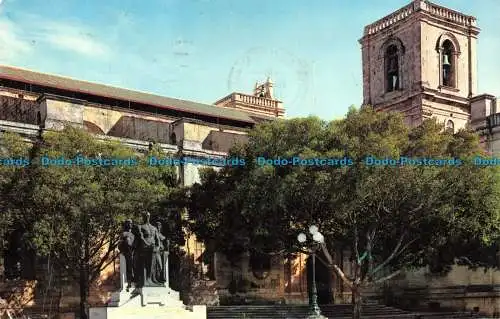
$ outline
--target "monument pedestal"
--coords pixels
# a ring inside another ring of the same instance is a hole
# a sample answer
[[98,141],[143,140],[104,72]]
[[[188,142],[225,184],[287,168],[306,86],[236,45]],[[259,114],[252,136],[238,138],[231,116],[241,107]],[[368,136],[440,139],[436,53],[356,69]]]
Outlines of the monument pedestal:
[[181,319],[207,319],[207,313],[206,306],[197,306],[189,307],[185,306],[181,300],[178,292],[168,287],[168,281],[164,286],[154,287],[132,288],[126,291],[125,274],[122,266],[125,261],[123,255],[120,257],[121,283],[121,287],[120,291],[113,293],[107,307],[89,308],[89,319],[154,319],[158,318]]
[[166,287],[145,287],[140,289],[132,289],[128,292],[124,290],[114,293],[111,297],[108,307],[122,307],[129,304],[140,305],[144,307],[153,305],[164,306],[184,306],[181,300],[178,292]]
[[132,289],[128,292],[124,289],[113,294],[107,307],[93,308],[89,309],[89,319],[143,319],[166,318],[167,315],[169,319],[206,319],[207,315],[206,306],[194,306],[190,309],[182,303],[179,297],[179,293],[167,287],[145,287],[141,289]]
[[138,288],[129,292],[123,291],[113,294],[112,299],[107,307],[93,308],[89,309],[89,319],[147,319],[160,318],[179,319],[206,319],[207,315],[206,306],[193,306],[192,309],[188,309],[179,298],[179,293],[166,287],[144,287],[141,294]]

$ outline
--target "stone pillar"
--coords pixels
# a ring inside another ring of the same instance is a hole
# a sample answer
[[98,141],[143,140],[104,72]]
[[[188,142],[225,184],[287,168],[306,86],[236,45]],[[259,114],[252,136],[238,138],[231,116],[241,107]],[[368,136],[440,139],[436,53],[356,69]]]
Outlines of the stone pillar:
[[473,129],[482,129],[487,127],[487,120],[486,122],[487,117],[497,112],[496,107],[496,99],[493,95],[483,94],[478,96],[477,96],[470,99],[471,111],[471,125]]
[[39,99],[40,107],[40,114],[41,126],[49,130],[59,130],[63,129],[65,125],[71,125],[79,128],[83,128],[83,116],[84,102],[85,101],[46,94]]
[[127,286],[126,269],[126,260],[124,255],[122,254],[120,254],[120,259],[119,263],[120,269],[120,290],[124,290]]

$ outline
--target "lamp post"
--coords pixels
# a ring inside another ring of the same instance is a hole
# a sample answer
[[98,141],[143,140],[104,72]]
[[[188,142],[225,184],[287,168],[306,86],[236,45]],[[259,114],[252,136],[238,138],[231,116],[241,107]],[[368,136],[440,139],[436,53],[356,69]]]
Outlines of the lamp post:
[[[316,251],[324,241],[324,237],[319,231],[317,226],[313,225],[309,227],[309,232],[312,237],[312,244],[308,247],[308,251],[311,255],[312,259],[312,295],[309,304],[309,312],[308,319],[328,319],[322,315],[317,300],[316,274],[315,264],[316,260]],[[304,233],[300,233],[297,238],[300,244],[305,244],[307,240],[307,235]]]

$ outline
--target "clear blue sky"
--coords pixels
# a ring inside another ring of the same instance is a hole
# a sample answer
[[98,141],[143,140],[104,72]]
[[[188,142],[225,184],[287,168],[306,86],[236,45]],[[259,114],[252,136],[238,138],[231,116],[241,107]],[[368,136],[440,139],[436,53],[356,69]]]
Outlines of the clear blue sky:
[[[284,101],[288,117],[314,115],[327,119],[342,117],[351,104],[359,105],[362,99],[360,46],[357,41],[361,36],[364,26],[407,4],[410,0],[191,0],[0,0],[0,63],[96,82],[211,104],[232,91],[251,92],[256,81],[271,75],[276,84],[276,93]],[[437,0],[439,4],[476,16],[482,31],[479,44],[479,91],[500,95],[500,24],[498,19],[500,0]]]

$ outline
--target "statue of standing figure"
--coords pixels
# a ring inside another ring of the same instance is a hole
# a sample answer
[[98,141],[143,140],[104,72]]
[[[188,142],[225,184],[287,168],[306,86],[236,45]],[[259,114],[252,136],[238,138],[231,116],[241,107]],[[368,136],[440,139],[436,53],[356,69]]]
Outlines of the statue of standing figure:
[[161,223],[158,222],[156,227],[151,224],[149,212],[144,212],[142,224],[138,225],[133,225],[131,220],[127,220],[124,225],[124,229],[121,242],[119,248],[125,259],[127,290],[130,288],[133,282],[136,288],[165,286],[167,281],[166,274],[166,264],[167,260],[164,243],[166,238],[161,232]]
[[[162,226],[160,222],[157,222],[157,227],[160,246],[159,244],[159,253],[156,257],[155,268],[158,278],[160,278],[162,283],[168,282],[167,274],[166,270],[168,259],[167,261],[168,255],[168,250],[169,246],[168,241],[162,233]],[[165,247],[165,243],[167,243],[167,247]]]
[[135,260],[135,246],[136,242],[135,237],[136,237],[133,231],[133,225],[132,220],[128,219],[124,223],[122,235],[121,240],[119,247],[120,253],[124,255],[125,260],[126,276],[127,287],[126,288],[128,292],[131,287],[131,283],[135,282],[135,266],[134,268]]

